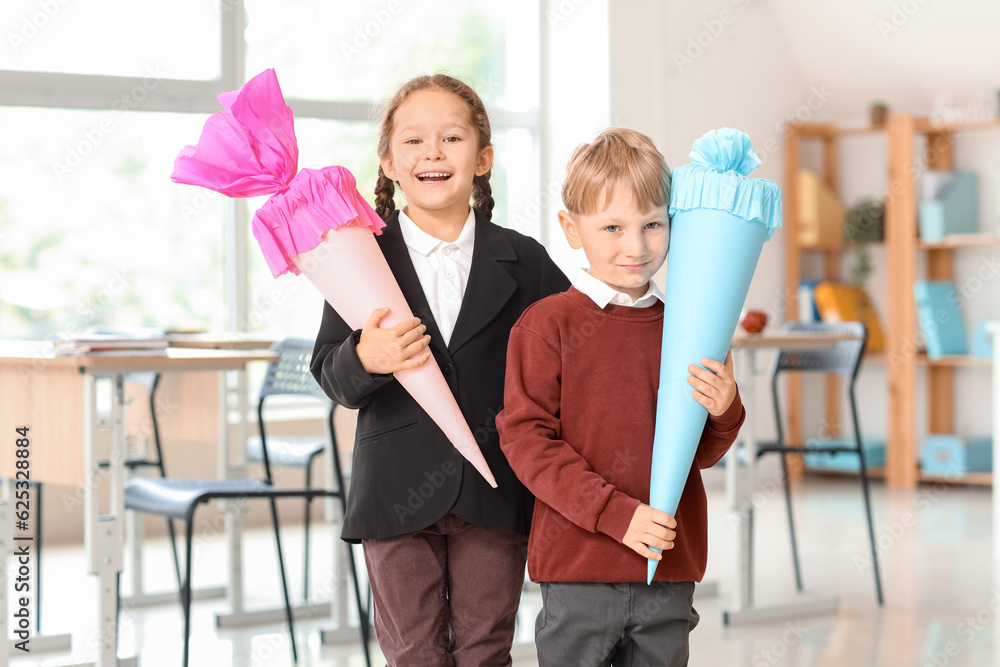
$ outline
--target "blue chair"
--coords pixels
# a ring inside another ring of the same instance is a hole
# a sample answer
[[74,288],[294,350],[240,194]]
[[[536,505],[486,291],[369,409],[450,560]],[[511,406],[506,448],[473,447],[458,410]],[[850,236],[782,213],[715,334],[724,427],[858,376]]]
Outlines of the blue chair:
[[[792,508],[787,455],[849,452],[859,457],[859,475],[864,503],[878,605],[883,605],[883,596],[872,517],[868,475],[856,406],[855,384],[867,344],[867,330],[861,322],[827,323],[813,323],[791,322],[782,326],[781,331],[788,333],[838,334],[852,336],[851,340],[839,341],[834,347],[811,349],[778,349],[770,375],[778,442],[762,444],[758,447],[758,456],[775,453],[781,455],[787,512],[797,590],[802,591],[802,583]],[[778,383],[781,374],[787,372],[805,372],[832,373],[840,375],[846,380],[853,430],[853,444],[824,445],[794,446],[786,444],[779,398]]]
[[[308,504],[314,497],[335,497],[340,499],[342,510],[346,505],[342,473],[335,439],[332,444],[338,488],[333,490],[307,488],[303,489],[278,489],[273,485],[271,447],[262,432],[261,444],[258,450],[265,473],[265,479],[235,479],[211,480],[134,478],[126,484],[124,499],[126,508],[138,512],[180,520],[186,522],[185,563],[180,591],[184,620],[183,666],[189,664],[191,615],[191,577],[194,515],[199,505],[215,499],[268,499],[270,507],[280,575],[293,659],[297,661],[298,656],[294,633],[294,621],[285,572],[276,504],[276,498],[304,498]],[[303,390],[303,395],[314,395],[329,404],[328,421],[332,433],[333,407],[308,371],[313,343],[300,339],[280,342],[272,347],[279,355],[279,360],[269,363],[267,388],[270,384],[269,394],[262,393],[257,413],[262,421],[263,398],[305,383],[295,377],[304,371],[317,393]],[[361,625],[360,632],[366,663],[370,666],[368,608],[363,604],[352,549],[346,544]],[[302,357],[303,344],[308,344],[308,352]]]
[[[251,462],[264,464],[266,451],[272,466],[305,470],[305,489],[312,489],[312,465],[315,459],[325,451],[326,438],[314,436],[299,437],[289,436],[267,436],[264,418],[264,405],[267,398],[281,396],[301,396],[314,398],[329,406],[327,421],[334,452],[338,451],[333,421],[335,405],[330,401],[308,370],[314,342],[306,339],[287,338],[273,345],[271,350],[278,353],[280,358],[278,362],[269,364],[259,395],[257,410],[259,434],[247,439],[247,459]],[[308,600],[311,509],[312,497],[307,497],[305,501],[304,524],[304,543],[303,598]],[[339,457],[335,455],[333,463],[338,491],[344,487],[343,478]],[[343,501],[343,493],[337,495]]]
[[[309,371],[315,341],[302,338],[286,338],[272,345],[271,350],[279,354],[278,361],[270,363],[260,390],[257,408],[259,435],[247,439],[247,461],[262,463],[267,459],[271,465],[305,470],[305,489],[312,489],[312,465],[315,459],[325,451],[326,439],[321,437],[267,436],[264,417],[264,403],[268,398],[284,396],[310,397],[328,406],[326,422],[331,444],[336,489],[329,493],[340,501],[342,516],[346,513],[346,490],[334,424],[336,404],[331,401]],[[371,665],[368,645],[370,637],[367,610],[371,609],[370,590],[367,604],[362,603],[362,594],[352,545],[346,544],[347,554],[361,627],[362,643],[367,665]],[[304,512],[304,542],[303,599],[308,599],[311,509],[312,496],[306,496]]]

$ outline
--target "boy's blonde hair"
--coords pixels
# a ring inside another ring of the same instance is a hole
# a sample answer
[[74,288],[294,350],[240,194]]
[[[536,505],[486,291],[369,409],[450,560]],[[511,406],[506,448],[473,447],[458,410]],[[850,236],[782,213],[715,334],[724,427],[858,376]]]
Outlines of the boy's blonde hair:
[[615,187],[622,186],[630,190],[638,208],[645,211],[670,205],[670,169],[650,138],[643,134],[626,128],[609,128],[596,137],[592,143],[580,145],[573,153],[567,166],[567,175],[562,190],[563,205],[571,214],[590,215],[597,213],[605,207]]

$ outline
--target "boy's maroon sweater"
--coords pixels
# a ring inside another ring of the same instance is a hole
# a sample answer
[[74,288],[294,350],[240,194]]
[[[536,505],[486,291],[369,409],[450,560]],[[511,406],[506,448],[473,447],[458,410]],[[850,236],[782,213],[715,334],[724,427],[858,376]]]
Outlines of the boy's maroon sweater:
[[[664,304],[641,308],[610,305],[602,310],[587,296],[573,288],[537,302],[526,310],[512,330],[508,347],[504,410],[497,417],[501,445],[516,474],[536,497],[528,554],[529,576],[535,582],[645,582],[646,559],[621,543],[638,504],[648,503]],[[723,416],[709,417],[675,517],[677,537],[674,548],[665,552],[654,579],[665,581],[701,581],[707,562],[707,503],[700,469],[715,465],[735,440],[745,414],[739,395]]]

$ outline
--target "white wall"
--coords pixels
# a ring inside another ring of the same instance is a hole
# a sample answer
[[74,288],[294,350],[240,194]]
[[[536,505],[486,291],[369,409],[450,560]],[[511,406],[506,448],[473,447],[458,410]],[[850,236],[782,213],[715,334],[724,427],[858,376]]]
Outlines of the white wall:
[[[781,183],[783,179],[783,123],[797,112],[807,120],[823,119],[823,105],[813,91],[822,89],[819,83],[801,78],[769,7],[763,3],[723,0],[693,3],[676,0],[629,0],[613,3],[610,17],[612,90],[611,107],[613,124],[631,127],[652,136],[672,169],[686,163],[692,142],[710,129],[732,126],[748,133],[763,164],[753,175]],[[783,237],[780,230],[764,250],[747,299],[748,307],[769,311],[775,321],[783,318]],[[752,407],[758,415],[771,415],[770,401],[763,390]],[[773,430],[769,418],[759,420],[761,436],[768,437]],[[663,284],[665,269],[656,278]]]
[[[709,129],[725,126],[740,128],[750,136],[763,164],[753,175],[784,184],[784,123],[791,121],[865,124],[870,103],[884,100],[892,110],[943,118],[980,118],[995,115],[996,90],[1000,89],[1000,42],[993,33],[1000,24],[1000,4],[971,0],[932,4],[924,0],[857,2],[824,0],[711,0],[695,3],[678,0],[615,0],[608,8],[610,76],[609,124],[628,126],[651,135],[673,168],[687,162],[691,143]],[[873,136],[847,139],[840,146],[840,182],[845,205],[885,191],[887,176],[885,137]],[[996,203],[1000,168],[1000,131],[960,135],[956,149],[956,164],[980,173],[982,231],[995,230],[1000,213]],[[965,307],[968,326],[980,319],[1000,317],[1000,281],[992,270],[999,254],[995,248],[960,250],[956,257],[956,281],[976,291]],[[775,324],[783,320],[784,238],[780,230],[764,249],[746,306],[768,311]],[[990,427],[988,370],[959,368],[956,379],[956,428],[962,433],[987,433]],[[858,386],[862,396],[861,421],[866,434],[883,438],[886,432],[886,371],[882,363],[868,363]],[[885,323],[885,251],[876,247],[869,289]],[[768,391],[759,391],[760,436],[772,436]],[[819,431],[820,412],[806,401],[805,435]],[[819,273],[819,256],[804,256],[803,273]],[[805,148],[802,161],[818,169],[818,152]],[[845,276],[853,264],[853,256],[844,257]],[[991,276],[980,283],[975,276],[980,271]]]
[[548,48],[549,72],[542,93],[548,116],[544,135],[546,163],[542,165],[544,178],[540,189],[543,199],[542,237],[553,259],[572,278],[574,271],[585,263],[581,252],[575,252],[568,246],[555,215],[561,207],[561,187],[565,177],[565,166],[574,149],[607,127],[610,122],[611,75],[608,58],[610,34],[608,30],[609,0],[542,0],[547,6],[543,28]]

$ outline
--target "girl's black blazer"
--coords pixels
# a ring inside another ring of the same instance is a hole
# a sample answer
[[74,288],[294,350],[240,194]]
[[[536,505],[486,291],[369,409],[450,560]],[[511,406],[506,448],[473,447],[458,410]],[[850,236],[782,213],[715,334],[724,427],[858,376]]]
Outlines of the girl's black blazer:
[[534,499],[517,479],[499,446],[495,417],[503,406],[503,390],[509,332],[524,310],[537,300],[569,288],[570,282],[537,241],[492,223],[477,211],[472,265],[464,299],[449,345],[444,346],[400,232],[397,212],[392,214],[377,241],[412,311],[427,326],[433,358],[426,363],[438,363],[499,485],[493,490],[456,449],[392,375],[371,375],[365,371],[354,349],[361,330],[352,330],[326,302],[310,369],[329,397],[342,406],[359,410],[350,487],[342,538],[354,542],[364,539],[390,537],[426,528],[450,512],[473,523],[528,533]]

